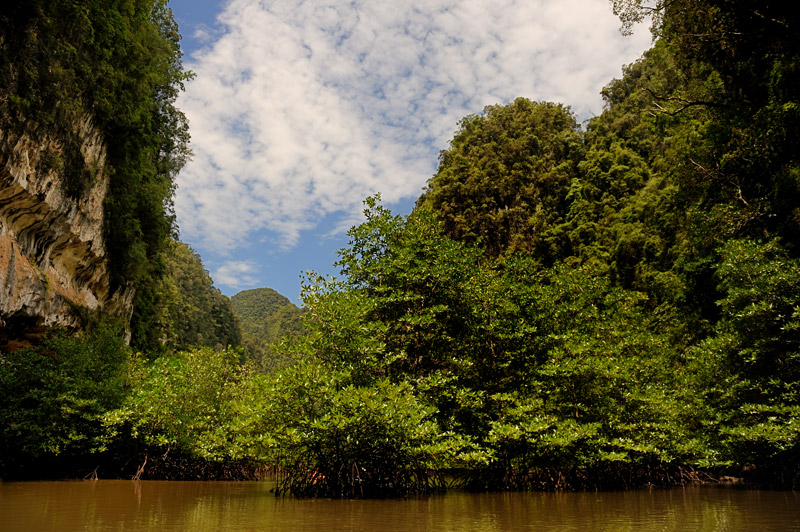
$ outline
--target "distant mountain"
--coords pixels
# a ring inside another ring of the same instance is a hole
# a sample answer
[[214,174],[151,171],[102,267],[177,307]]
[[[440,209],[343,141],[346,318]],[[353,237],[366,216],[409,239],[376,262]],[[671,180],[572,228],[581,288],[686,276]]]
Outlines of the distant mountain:
[[270,288],[260,288],[241,291],[230,299],[233,311],[239,322],[242,333],[243,344],[250,358],[255,361],[267,372],[292,362],[281,353],[274,352],[269,346],[285,337],[298,337],[303,331],[301,319],[304,311],[292,303],[289,299]]

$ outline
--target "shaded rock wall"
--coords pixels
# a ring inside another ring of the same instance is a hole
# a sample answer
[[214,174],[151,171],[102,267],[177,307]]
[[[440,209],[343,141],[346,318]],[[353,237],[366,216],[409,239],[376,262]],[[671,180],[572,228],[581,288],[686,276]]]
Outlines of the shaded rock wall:
[[88,119],[74,125],[81,140],[80,152],[91,172],[88,184],[79,195],[71,195],[66,192],[63,149],[58,140],[45,133],[34,134],[0,131],[0,350],[24,346],[41,336],[48,327],[59,326],[79,328],[87,311],[103,311],[128,320],[132,307],[133,290],[110,291],[108,263],[104,243],[103,202],[108,186],[108,175],[105,169],[106,154],[102,140]]

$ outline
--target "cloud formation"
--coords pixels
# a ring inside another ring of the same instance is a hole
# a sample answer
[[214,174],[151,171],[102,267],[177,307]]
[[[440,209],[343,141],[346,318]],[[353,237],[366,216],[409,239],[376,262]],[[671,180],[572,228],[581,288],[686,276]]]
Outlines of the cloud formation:
[[213,274],[213,278],[218,282],[226,286],[236,289],[256,285],[258,282],[257,272],[258,268],[257,264],[251,261],[225,261]]
[[215,40],[191,57],[186,65],[197,74],[179,103],[190,120],[194,158],[179,175],[176,208],[183,237],[219,254],[232,252],[254,238],[266,238],[288,250],[297,243],[302,231],[314,228],[322,219],[339,212],[344,228],[354,220],[365,197],[379,191],[388,203],[416,197],[435,169],[438,151],[446,147],[461,117],[479,112],[487,105],[508,102],[519,96],[568,103],[581,119],[602,110],[599,89],[619,73],[621,65],[635,60],[650,42],[646,30],[629,39],[621,36],[607,0],[406,0],[397,3],[354,0],[231,0],[219,17]]

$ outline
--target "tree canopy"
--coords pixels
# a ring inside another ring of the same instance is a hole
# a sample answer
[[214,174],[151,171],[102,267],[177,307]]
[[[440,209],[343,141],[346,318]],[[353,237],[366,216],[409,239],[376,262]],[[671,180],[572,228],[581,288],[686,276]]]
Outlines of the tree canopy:
[[429,180],[425,193],[418,201],[418,205],[433,209],[443,222],[446,235],[465,242],[480,241],[490,254],[495,256],[520,250],[545,250],[548,246],[548,231],[562,220],[567,192],[583,150],[579,128],[569,109],[559,104],[536,102],[521,98],[505,106],[498,105],[486,107],[483,114],[464,117],[450,147],[440,153],[438,172]]
[[179,350],[202,346],[221,349],[231,346],[236,347],[242,344],[242,334],[234,313],[230,300],[215,287],[199,256],[187,245],[173,240],[165,250],[161,259],[165,266],[165,273],[157,283],[156,288],[159,304],[157,317],[151,322],[158,326],[151,332],[166,350]]

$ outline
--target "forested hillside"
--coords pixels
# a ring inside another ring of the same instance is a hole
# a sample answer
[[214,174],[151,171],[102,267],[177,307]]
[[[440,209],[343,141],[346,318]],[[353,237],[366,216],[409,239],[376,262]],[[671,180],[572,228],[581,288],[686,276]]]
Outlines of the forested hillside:
[[[29,462],[66,456],[101,465],[103,474],[156,478],[246,477],[262,465],[281,467],[278,492],[306,496],[394,496],[459,486],[474,489],[563,489],[665,486],[727,475],[774,488],[800,488],[800,165],[796,148],[800,143],[800,46],[797,17],[786,3],[724,0],[658,0],[653,11],[635,0],[611,2],[625,24],[654,12],[654,46],[604,89],[605,111],[581,127],[567,105],[519,99],[464,118],[411,214],[394,215],[375,196],[365,199],[365,222],[349,230],[349,245],[339,252],[339,278],[308,274],[303,283],[303,327],[297,340],[281,344],[269,357],[283,361],[268,374],[242,362],[242,351],[202,349],[174,352],[155,358],[129,355],[112,331],[98,329],[90,336],[51,339],[40,348],[5,357],[0,370],[0,386],[13,392],[2,409],[2,468],[19,474]],[[251,318],[280,315],[286,304],[269,291],[249,291],[233,299],[246,330],[273,333]],[[65,382],[45,378],[60,371],[54,351],[72,355]],[[41,368],[34,373],[14,372],[22,363]],[[69,410],[64,422],[51,423],[57,413]]]
[[215,287],[209,274],[204,268],[200,256],[187,245],[173,240],[164,252],[162,259],[165,265],[165,273],[156,286],[156,293],[159,301],[158,314],[155,320],[163,349],[168,350],[188,349],[199,346],[205,346],[220,350],[229,347],[239,347],[242,343],[242,333],[235,316],[230,300]]
[[301,321],[302,311],[287,298],[270,288],[259,288],[239,292],[230,299],[233,312],[238,320],[242,331],[242,344],[246,351],[248,359],[253,361],[264,371],[269,372],[292,363],[291,359],[282,358],[283,353],[270,347],[283,339],[299,336],[302,332],[302,325]]

